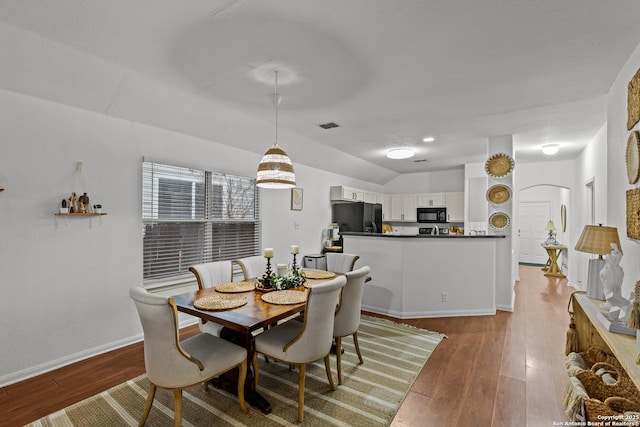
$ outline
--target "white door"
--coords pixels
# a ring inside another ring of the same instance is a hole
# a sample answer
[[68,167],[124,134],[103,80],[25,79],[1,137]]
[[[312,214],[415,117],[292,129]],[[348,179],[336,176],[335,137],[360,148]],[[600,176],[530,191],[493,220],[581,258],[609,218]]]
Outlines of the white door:
[[520,247],[519,262],[544,265],[549,257],[541,245],[546,239],[549,232],[545,230],[546,224],[550,217],[550,202],[521,202],[519,206],[519,237]]

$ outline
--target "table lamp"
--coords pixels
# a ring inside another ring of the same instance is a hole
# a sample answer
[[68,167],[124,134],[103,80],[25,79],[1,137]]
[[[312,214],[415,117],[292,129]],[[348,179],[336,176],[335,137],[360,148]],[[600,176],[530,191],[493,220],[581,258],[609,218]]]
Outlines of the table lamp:
[[600,255],[599,257],[589,260],[588,278],[587,287],[587,297],[595,299],[604,300],[604,294],[603,285],[600,278],[600,272],[604,266],[604,262],[603,255],[610,254],[612,250],[611,243],[615,243],[621,249],[617,228],[613,227],[603,226],[601,224],[597,226],[593,225],[586,225],[574,249],[581,252]]
[[550,220],[549,220],[545,228],[549,233],[549,235],[546,241],[545,242],[546,245],[557,245],[558,243],[554,236],[556,229],[554,223]]

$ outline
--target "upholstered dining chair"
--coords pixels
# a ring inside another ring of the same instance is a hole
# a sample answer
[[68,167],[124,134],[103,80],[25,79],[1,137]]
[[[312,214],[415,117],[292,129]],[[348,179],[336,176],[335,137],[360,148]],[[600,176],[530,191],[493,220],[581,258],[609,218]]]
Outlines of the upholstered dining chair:
[[327,270],[338,273],[344,273],[349,272],[353,270],[356,262],[359,258],[359,256],[354,254],[328,252],[326,254]]
[[[264,273],[266,268],[266,259],[262,256],[253,256],[249,257],[245,257],[234,261],[241,267],[243,274],[245,280],[258,277]],[[275,266],[272,267],[275,269]]]
[[174,400],[174,426],[180,426],[182,418],[182,390],[201,383],[205,383],[209,380],[236,367],[239,367],[238,388],[238,397],[241,409],[245,414],[248,410],[244,398],[244,386],[247,369],[247,352],[245,348],[209,334],[199,334],[184,341],[179,342],[178,315],[174,300],[170,298],[151,294],[141,287],[137,286],[130,289],[130,297],[134,300],[142,326],[144,335],[144,354],[146,371],[149,381],[149,390],[145,407],[139,425],[144,425],[152,407],[157,387],[173,390]]
[[[195,275],[199,289],[211,288],[221,284],[231,282],[232,280],[232,265],[231,261],[215,261],[217,262],[212,262],[194,265],[188,269]],[[200,331],[219,337],[222,326],[213,322],[207,322],[200,319]]]
[[298,415],[298,421],[302,423],[304,416],[304,393],[306,373],[306,364],[324,359],[326,373],[332,390],[336,389],[331,373],[329,354],[332,342],[334,323],[335,303],[341,288],[345,285],[347,280],[345,276],[338,276],[333,279],[310,288],[305,310],[303,322],[295,322],[289,321],[273,327],[255,337],[255,350],[253,360],[253,365],[256,385],[259,379],[258,362],[258,353],[288,364],[299,366]]
[[335,340],[337,361],[338,380],[338,384],[342,384],[342,368],[341,364],[342,348],[342,338],[352,334],[355,348],[360,364],[364,362],[359,346],[358,339],[358,330],[360,323],[362,296],[366,278],[370,272],[370,267],[364,266],[354,271],[346,273],[347,282],[341,293],[338,308],[335,316],[333,336]]

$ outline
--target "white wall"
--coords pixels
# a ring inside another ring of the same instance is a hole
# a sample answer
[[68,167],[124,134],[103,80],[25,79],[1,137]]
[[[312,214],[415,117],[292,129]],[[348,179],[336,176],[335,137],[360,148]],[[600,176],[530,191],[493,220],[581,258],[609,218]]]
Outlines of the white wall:
[[567,211],[567,226],[574,237],[572,244],[569,248],[573,269],[571,268],[570,282],[580,289],[586,290],[588,274],[588,260],[593,256],[575,250],[574,248],[580,236],[585,225],[589,224],[589,212],[591,208],[586,196],[586,189],[585,184],[592,179],[594,183],[595,209],[595,223],[607,224],[607,189],[607,125],[604,125],[585,148],[576,160],[574,203],[573,209]]
[[[618,228],[623,254],[621,265],[624,270],[623,295],[628,295],[634,288],[635,283],[640,279],[640,248],[639,241],[626,238],[626,190],[639,187],[639,184],[630,185],[627,180],[625,159],[626,143],[629,133],[626,126],[627,120],[627,87],[628,83],[640,67],[640,45],[639,45],[621,71],[618,77],[612,86],[608,95],[607,158],[607,179],[606,186],[607,192],[605,202],[607,207],[606,224]],[[636,124],[633,130],[640,130],[640,125]]]
[[427,172],[400,175],[383,185],[383,192],[388,194],[411,193],[451,192],[459,192],[464,191],[464,169],[456,169],[454,170]]
[[[181,134],[0,90],[0,113],[4,119],[0,134],[3,149],[0,158],[0,187],[6,188],[0,195],[0,275],[2,281],[0,349],[0,386],[141,338],[141,328],[133,305],[128,296],[129,287],[142,284],[141,160],[143,156],[157,160],[253,176],[260,158],[257,154]],[[295,164],[299,186],[304,189],[304,211],[290,211],[290,191],[262,190],[263,244],[276,248],[276,260],[287,255],[291,244],[300,244],[301,253],[319,253],[323,228],[330,222],[329,187],[333,185],[349,185],[381,192],[380,186]],[[84,163],[83,176],[108,215],[100,218],[65,218],[53,216],[60,200],[72,191],[81,191],[75,165],[79,160]]]

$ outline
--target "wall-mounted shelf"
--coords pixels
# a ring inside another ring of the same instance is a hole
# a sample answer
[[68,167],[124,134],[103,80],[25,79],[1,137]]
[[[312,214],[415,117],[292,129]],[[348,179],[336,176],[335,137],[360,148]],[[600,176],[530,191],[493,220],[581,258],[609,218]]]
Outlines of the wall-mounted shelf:
[[106,213],[57,213],[54,215],[58,216],[73,217],[84,217],[103,216],[108,214]]

